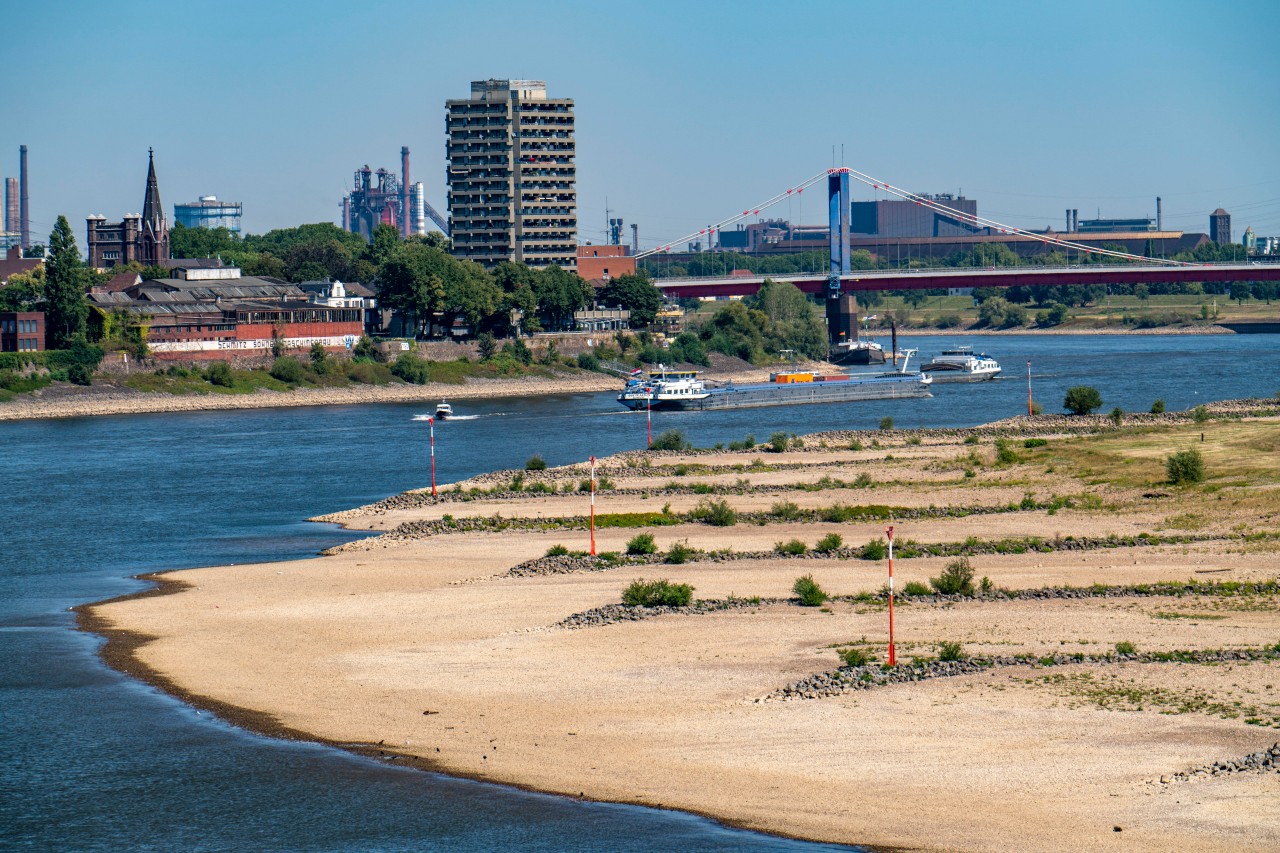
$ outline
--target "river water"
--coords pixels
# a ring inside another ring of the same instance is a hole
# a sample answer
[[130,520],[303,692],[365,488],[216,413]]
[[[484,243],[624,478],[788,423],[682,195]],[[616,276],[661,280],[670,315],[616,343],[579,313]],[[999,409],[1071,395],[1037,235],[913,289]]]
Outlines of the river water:
[[[403,404],[105,417],[0,424],[0,839],[0,850],[619,850],[819,850],[831,848],[728,829],[706,819],[638,807],[585,803],[401,769],[318,745],[278,741],[246,733],[104,667],[95,655],[102,641],[76,631],[69,607],[142,589],[135,574],[162,569],[307,557],[353,534],[302,520],[424,485],[429,474],[423,404]],[[888,414],[898,427],[973,425],[1026,411],[1026,360],[1032,360],[1032,391],[1047,411],[1057,411],[1067,386],[1090,383],[1101,390],[1106,408],[1146,411],[1157,396],[1173,411],[1216,399],[1273,395],[1280,387],[1280,346],[1272,336],[1024,336],[972,340],[999,360],[1010,377],[978,386],[939,385],[933,398],[697,413],[654,413],[654,432],[678,427],[699,447],[773,433],[874,427]],[[497,468],[520,467],[537,452],[552,466],[644,446],[645,414],[624,412],[607,393],[457,403],[460,420],[436,425],[439,480],[445,483]],[[932,337],[913,342],[927,355],[964,339]]]

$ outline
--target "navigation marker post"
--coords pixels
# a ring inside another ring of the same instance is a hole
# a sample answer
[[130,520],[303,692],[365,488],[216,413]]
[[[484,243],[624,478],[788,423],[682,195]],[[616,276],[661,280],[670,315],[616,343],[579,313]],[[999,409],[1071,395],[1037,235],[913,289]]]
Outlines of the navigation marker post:
[[428,417],[430,440],[431,478],[431,491],[432,497],[437,497],[436,478],[436,466],[434,444],[434,417]]
[[1032,398],[1031,377],[1031,361],[1027,360],[1027,379],[1028,401],[1028,416],[1034,416],[1034,410]]
[[646,401],[647,405],[647,436],[648,440],[647,445],[650,449],[652,446],[652,391]]
[[596,458],[591,455],[590,460],[591,469],[590,478],[590,555],[596,556],[596,546],[594,532],[595,502],[596,470]]
[[891,524],[887,529],[889,578],[888,582],[889,598],[889,633],[888,656],[888,665],[892,667],[896,666],[896,660],[894,638],[894,608],[893,553],[893,536],[894,528]]

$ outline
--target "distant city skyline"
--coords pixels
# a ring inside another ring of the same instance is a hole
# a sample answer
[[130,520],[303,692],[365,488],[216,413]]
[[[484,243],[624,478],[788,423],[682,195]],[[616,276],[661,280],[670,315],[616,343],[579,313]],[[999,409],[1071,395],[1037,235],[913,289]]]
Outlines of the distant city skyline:
[[[844,163],[914,191],[960,193],[977,200],[979,214],[1025,228],[1062,227],[1064,208],[1077,208],[1081,218],[1153,218],[1159,194],[1166,228],[1204,233],[1219,206],[1230,212],[1236,240],[1249,226],[1260,236],[1280,235],[1280,113],[1263,96],[1280,69],[1272,39],[1280,28],[1280,3],[1242,1],[1211,17],[1198,2],[1077,3],[1068,8],[1007,3],[859,5],[840,2],[680,5],[662,2],[624,11],[583,2],[549,2],[528,16],[513,4],[312,3],[304,16],[286,4],[231,1],[211,8],[128,3],[107,6],[75,1],[24,8],[20,27],[10,14],[8,59],[22,84],[0,90],[0,176],[18,177],[18,145],[29,145],[31,240],[44,243],[58,214],[68,216],[83,252],[86,216],[141,212],[149,146],[153,147],[164,211],[206,195],[243,202],[245,233],[338,219],[338,202],[358,165],[398,170],[400,145],[413,151],[413,181],[424,181],[426,201],[445,210],[445,103],[488,76],[546,80],[548,96],[576,101],[579,240],[606,242],[606,212],[638,225],[642,249],[671,241],[767,198],[834,164]],[[760,214],[814,224],[826,221],[823,202],[784,204]],[[105,90],[126,84],[135,94],[109,110]],[[874,192],[859,186],[854,198],[873,199]],[[353,61],[363,51],[380,61]]]

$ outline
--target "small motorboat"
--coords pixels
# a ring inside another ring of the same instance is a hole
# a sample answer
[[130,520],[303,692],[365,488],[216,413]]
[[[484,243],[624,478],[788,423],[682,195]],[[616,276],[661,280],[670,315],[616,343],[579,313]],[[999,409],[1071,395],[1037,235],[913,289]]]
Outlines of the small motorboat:
[[454,416],[454,413],[451,405],[444,401],[441,401],[437,406],[435,411],[434,418],[442,421]]

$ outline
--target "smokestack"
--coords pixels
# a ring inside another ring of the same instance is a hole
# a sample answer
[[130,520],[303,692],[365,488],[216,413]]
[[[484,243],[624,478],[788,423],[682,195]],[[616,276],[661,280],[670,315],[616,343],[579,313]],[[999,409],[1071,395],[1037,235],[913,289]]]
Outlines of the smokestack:
[[1071,229],[1073,233],[1078,233],[1079,229],[1078,209],[1072,209],[1072,229]]
[[4,231],[11,233],[18,233],[20,226],[20,216],[18,178],[5,177],[5,208]]
[[400,228],[402,237],[406,238],[411,234],[410,223],[410,207],[409,203],[410,181],[409,148],[403,145],[401,149],[402,167],[401,196],[401,215]]
[[1162,222],[1162,201],[1161,197],[1156,197],[1156,219],[1157,231],[1163,231]]
[[638,237],[638,224],[632,223],[631,227],[632,231],[632,254],[636,256],[639,252]]
[[27,145],[20,145],[20,220],[21,246],[25,251],[30,245],[28,186]]
[[1065,230],[1069,233],[1071,230],[1071,209],[1066,209]]

